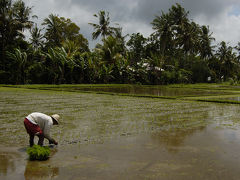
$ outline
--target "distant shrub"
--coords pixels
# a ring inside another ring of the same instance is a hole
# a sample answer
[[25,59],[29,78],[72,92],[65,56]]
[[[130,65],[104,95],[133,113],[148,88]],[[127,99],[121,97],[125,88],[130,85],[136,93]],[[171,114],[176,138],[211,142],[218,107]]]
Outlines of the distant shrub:
[[177,83],[190,83],[191,81],[192,72],[190,71],[188,71],[184,69],[180,69],[177,73],[177,79],[178,79]]
[[235,86],[239,84],[238,77],[237,76],[233,76],[233,77],[228,78],[228,81],[230,85]]
[[43,161],[41,160],[46,160],[48,159],[50,154],[50,150],[49,147],[44,147],[37,145],[33,145],[33,146],[27,149],[27,154],[29,155],[29,159],[32,160],[38,160]]

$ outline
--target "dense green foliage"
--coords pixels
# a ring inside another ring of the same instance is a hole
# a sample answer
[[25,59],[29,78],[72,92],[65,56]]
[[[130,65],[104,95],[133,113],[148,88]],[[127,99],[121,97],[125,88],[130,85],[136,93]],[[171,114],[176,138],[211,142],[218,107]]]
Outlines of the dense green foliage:
[[50,154],[50,150],[49,147],[43,147],[39,145],[33,145],[33,146],[28,148],[27,151],[28,156],[29,154],[29,159],[32,160],[46,160],[48,159]]
[[[22,0],[13,1],[11,0],[0,0],[0,83],[11,84],[39,84],[43,83],[47,84],[80,83],[122,83],[155,84],[188,83],[230,81],[234,84],[240,80],[240,65],[239,61],[240,57],[240,44],[234,48],[230,46],[225,42],[221,42],[218,46],[213,46],[215,39],[210,31],[208,26],[202,26],[189,19],[189,13],[181,5],[176,4],[171,7],[168,12],[163,12],[154,18],[151,24],[154,31],[149,37],[145,37],[138,32],[128,36],[122,34],[122,29],[118,24],[111,26],[109,12],[101,11],[93,16],[99,19],[98,24],[92,23],[88,24],[93,27],[92,40],[102,37],[102,41],[96,45],[94,49],[89,50],[88,41],[80,32],[80,28],[73,22],[69,19],[52,14],[45,18],[41,24],[44,29],[39,28],[37,24],[33,22],[35,16],[32,16],[32,9],[26,6]],[[24,34],[26,30],[30,31],[31,37],[26,40]]]

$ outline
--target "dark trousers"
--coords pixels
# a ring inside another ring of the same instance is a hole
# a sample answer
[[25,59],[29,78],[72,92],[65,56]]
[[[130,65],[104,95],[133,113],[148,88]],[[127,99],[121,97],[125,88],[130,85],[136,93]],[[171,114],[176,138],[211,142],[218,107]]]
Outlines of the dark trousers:
[[42,145],[41,146],[43,145],[44,137],[43,133],[41,129],[38,125],[31,123],[26,117],[24,120],[24,125],[28,134],[29,134],[29,142],[30,146],[33,146],[34,144],[34,137],[35,135],[39,137],[38,145]]
[[[39,139],[38,141],[38,145],[43,146],[44,138],[44,136],[42,135],[37,135]],[[30,139],[29,138],[29,143],[31,147],[34,145],[34,135],[29,135]]]

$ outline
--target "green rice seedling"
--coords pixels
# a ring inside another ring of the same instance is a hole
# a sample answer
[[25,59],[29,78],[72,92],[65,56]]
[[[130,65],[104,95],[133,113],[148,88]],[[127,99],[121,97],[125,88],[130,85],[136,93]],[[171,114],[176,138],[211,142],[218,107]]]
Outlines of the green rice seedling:
[[32,160],[41,160],[39,161],[47,160],[49,158],[50,152],[50,148],[48,147],[44,147],[37,145],[33,145],[33,146],[28,148],[27,151],[28,156],[29,154],[29,159]]

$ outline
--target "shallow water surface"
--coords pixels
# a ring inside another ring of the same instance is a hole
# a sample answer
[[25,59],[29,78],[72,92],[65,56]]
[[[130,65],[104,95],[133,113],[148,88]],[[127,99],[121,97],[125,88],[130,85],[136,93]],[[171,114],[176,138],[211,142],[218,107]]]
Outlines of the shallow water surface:
[[234,96],[236,97],[223,98],[226,100],[230,100],[240,102],[240,96]]
[[213,95],[220,94],[218,95],[225,94],[233,94],[230,92],[216,91],[216,90],[209,88],[211,89],[203,89],[183,88],[176,88],[172,87],[172,88],[165,86],[155,86],[135,85],[109,85],[103,86],[105,85],[83,86],[73,86],[75,85],[69,86],[64,86],[59,85],[61,86],[49,86],[39,87],[39,89],[58,90],[78,92],[83,92],[83,91],[87,92],[92,91],[90,92],[107,93],[127,94],[134,95],[159,96],[161,97],[164,96],[170,97],[187,96],[202,96]]
[[[102,95],[87,93],[74,93],[4,88],[0,88],[0,162],[0,179],[49,179],[138,179],[240,179],[239,169],[240,161],[238,154],[240,146],[240,132],[239,119],[240,106],[232,104],[220,104],[200,102],[144,98]],[[23,120],[26,115],[35,111],[39,111],[48,114],[58,113],[62,117],[60,126],[53,127],[51,135],[58,140],[59,145],[52,148],[52,153],[50,159],[46,161],[31,161],[27,160],[26,148],[28,144],[28,138],[23,125]]]

